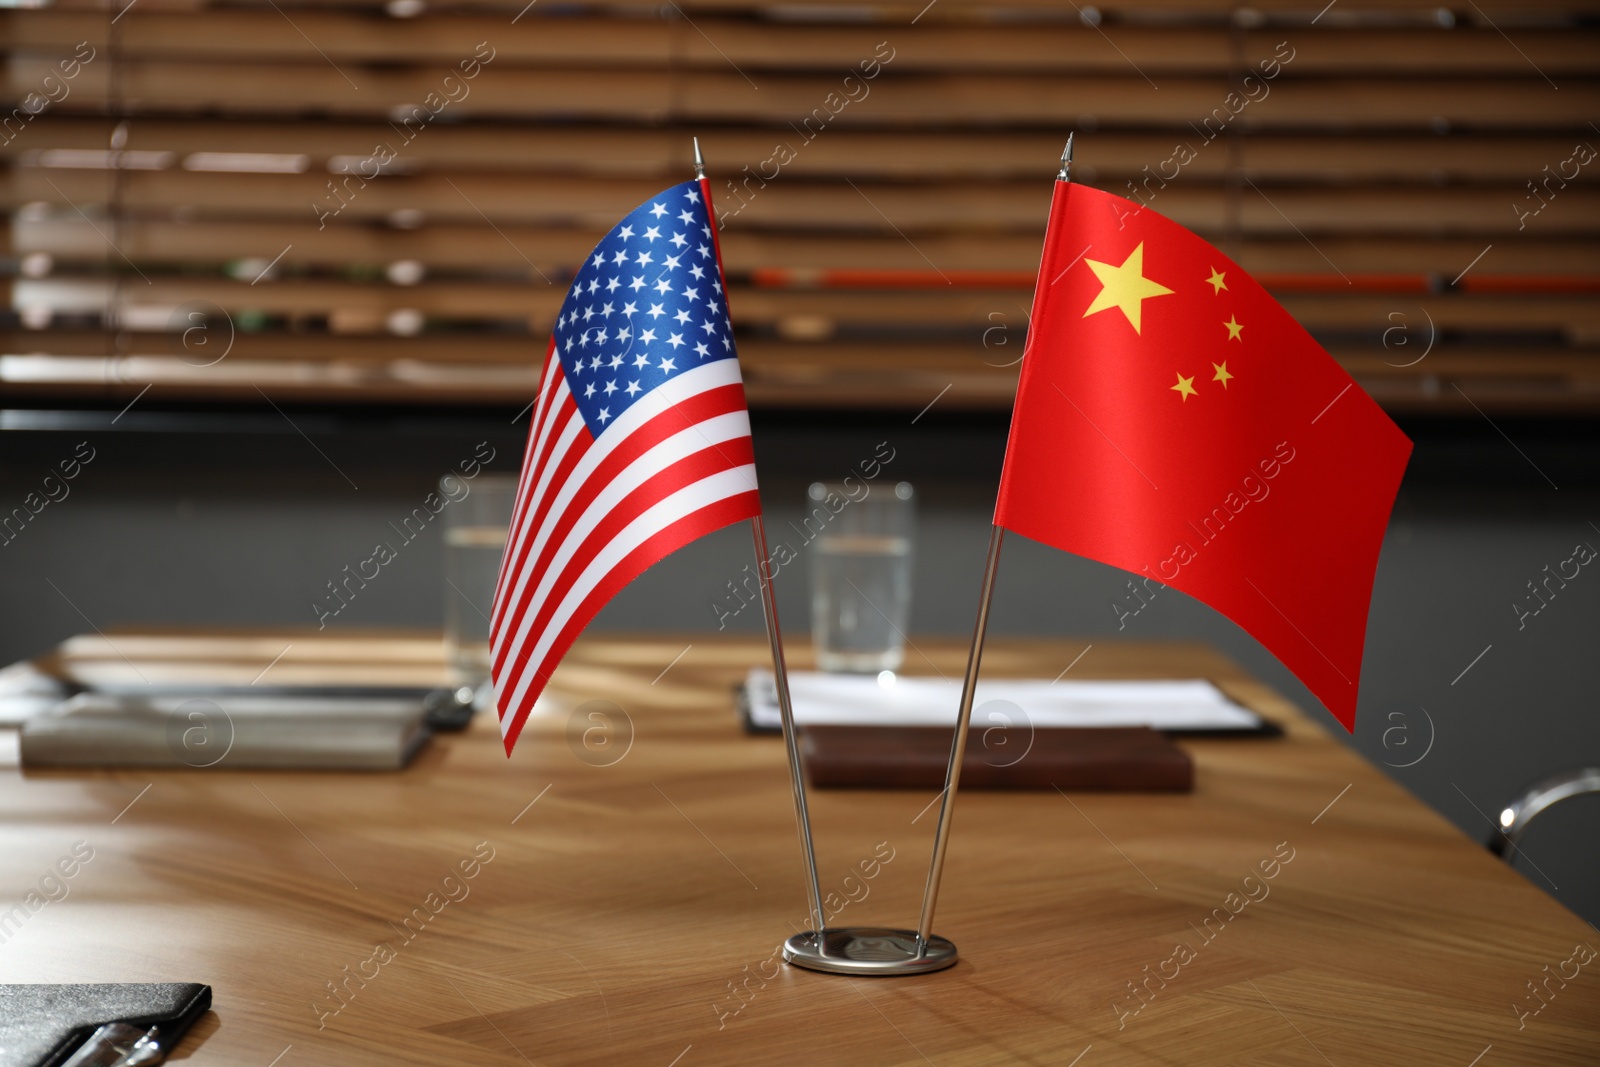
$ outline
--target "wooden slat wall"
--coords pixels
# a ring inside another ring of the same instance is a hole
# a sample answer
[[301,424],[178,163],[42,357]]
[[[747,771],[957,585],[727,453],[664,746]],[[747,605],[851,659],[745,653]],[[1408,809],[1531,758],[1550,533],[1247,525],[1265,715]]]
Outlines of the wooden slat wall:
[[[689,176],[689,136],[699,134],[709,160],[752,403],[775,406],[920,408],[943,389],[947,408],[1004,409],[1013,389],[1056,156],[1068,129],[1080,131],[1077,180],[1132,195],[1215,241],[1260,278],[1382,402],[1398,410],[1483,410],[1600,411],[1600,163],[1579,163],[1600,149],[1600,3],[1480,3],[1459,11],[1396,0],[1319,5],[1166,0],[1079,7],[1040,0],[782,4],[743,0],[682,0],[678,3],[300,2],[221,4],[209,0],[69,1],[49,9],[0,13],[7,58],[0,121],[0,254],[12,311],[0,325],[0,391],[33,402],[124,402],[153,383],[169,401],[280,398],[307,403],[525,403],[567,275],[614,219],[667,183]],[[408,138],[397,125],[434,91],[459,96]],[[1234,118],[1224,101],[1265,64],[1277,73]],[[385,173],[365,183],[347,173],[384,143],[397,151]],[[465,93],[444,78],[476,55],[480,64]],[[246,154],[258,172],[213,170],[226,153]],[[1175,179],[1170,160],[1181,143],[1197,150]],[[876,77],[846,85],[844,76],[877,58]],[[794,152],[774,179],[771,159],[781,143]]]

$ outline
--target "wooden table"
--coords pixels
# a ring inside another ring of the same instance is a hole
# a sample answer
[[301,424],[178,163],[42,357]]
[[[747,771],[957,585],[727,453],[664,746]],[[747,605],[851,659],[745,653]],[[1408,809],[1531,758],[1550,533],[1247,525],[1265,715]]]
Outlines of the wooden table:
[[[4,981],[204,981],[215,987],[215,1008],[183,1046],[188,1063],[294,1067],[312,1064],[654,1065],[761,1064],[1196,1064],[1417,1065],[1592,1064],[1600,1060],[1600,959],[1573,973],[1575,944],[1600,945],[1596,932],[1212,651],[1196,645],[1096,641],[1072,677],[1213,677],[1238,699],[1287,726],[1286,739],[1185,742],[1198,764],[1193,795],[963,794],[935,928],[960,946],[955,969],[919,978],[845,980],[780,965],[775,946],[803,922],[806,909],[781,741],[743,735],[730,706],[730,686],[761,657],[761,641],[694,637],[583,640],[561,668],[552,712],[532,723],[508,762],[491,718],[437,742],[400,774],[0,771],[0,902],[21,901],[80,840],[94,857],[0,943]],[[69,641],[59,661],[86,677],[206,677],[248,682],[285,649],[262,681],[355,680],[428,683],[443,677],[442,649],[432,636],[352,638],[276,633],[175,639],[122,634]],[[823,888],[845,903],[836,923],[914,925],[935,818],[931,793],[837,792],[812,794]],[[1074,642],[998,639],[985,660],[990,674],[1055,676],[1084,649]],[[907,669],[959,678],[962,643],[919,639]],[[622,706],[610,728],[580,712],[569,744],[570,709],[598,697]]]

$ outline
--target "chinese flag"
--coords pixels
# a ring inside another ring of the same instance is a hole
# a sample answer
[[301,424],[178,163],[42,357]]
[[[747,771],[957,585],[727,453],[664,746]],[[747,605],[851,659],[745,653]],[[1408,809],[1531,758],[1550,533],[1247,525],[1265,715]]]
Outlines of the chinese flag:
[[1056,185],[994,522],[1025,536],[1184,591],[1233,619],[1289,667],[1348,729],[1353,729],[1369,602],[1381,540],[1412,444],[1351,378],[1257,282],[1208,243],[1161,215],[1114,195],[1062,181]]

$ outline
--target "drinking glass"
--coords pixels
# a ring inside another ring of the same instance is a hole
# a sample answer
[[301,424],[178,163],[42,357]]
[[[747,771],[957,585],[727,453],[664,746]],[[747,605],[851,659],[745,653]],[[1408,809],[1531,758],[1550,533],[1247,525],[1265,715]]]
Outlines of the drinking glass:
[[811,576],[813,641],[819,666],[825,671],[878,673],[897,670],[903,662],[905,634],[911,601],[911,573],[915,510],[914,489],[907,481],[894,484],[862,481],[853,484],[817,482],[808,487],[807,513],[802,522],[803,533],[812,547]]
[[489,679],[489,614],[513,510],[517,480],[515,476],[483,473],[470,481],[452,473],[441,479],[440,494],[454,501],[445,508],[445,635],[449,659],[463,684],[478,687]]

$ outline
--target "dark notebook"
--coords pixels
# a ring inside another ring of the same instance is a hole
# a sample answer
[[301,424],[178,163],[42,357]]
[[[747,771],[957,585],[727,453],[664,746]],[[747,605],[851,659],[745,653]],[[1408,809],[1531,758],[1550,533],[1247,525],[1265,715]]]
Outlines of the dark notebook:
[[154,1040],[169,1054],[192,1023],[210,1007],[211,988],[198,983],[144,984],[0,985],[0,1067],[54,1067],[67,1061],[103,1024],[128,1023],[143,1032],[155,1028]]
[[[1087,791],[1190,791],[1193,787],[1193,765],[1187,753],[1159,732],[1146,727],[1050,728],[995,731],[971,730],[959,781],[961,789],[1052,789]],[[939,727],[809,726],[801,730],[802,755],[808,781],[816,788],[943,788],[952,740],[951,729]]]

